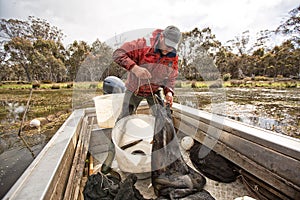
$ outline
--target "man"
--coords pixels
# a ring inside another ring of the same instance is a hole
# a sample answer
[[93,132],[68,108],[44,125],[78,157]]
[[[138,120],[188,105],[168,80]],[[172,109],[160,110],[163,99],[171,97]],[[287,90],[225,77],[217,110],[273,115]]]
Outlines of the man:
[[[155,104],[160,103],[160,88],[163,88],[166,103],[172,106],[174,93],[175,80],[178,75],[178,57],[176,49],[181,39],[181,32],[176,26],[169,26],[164,30],[157,29],[152,34],[152,38],[150,38],[150,45],[147,45],[146,39],[142,38],[129,42],[124,43],[121,47],[114,51],[113,56],[114,61],[129,72],[127,80],[125,84],[126,89],[121,113],[117,120],[117,121],[133,113],[137,108],[142,100],[146,99],[150,108],[152,109],[152,112],[155,116]],[[112,141],[108,151],[108,155],[101,168],[102,173],[108,173],[113,160],[114,159],[115,151]],[[158,98],[154,98],[157,94]]]
[[163,88],[166,103],[172,105],[173,101],[175,80],[178,75],[178,56],[176,50],[181,38],[181,32],[176,26],[169,26],[162,30],[155,30],[152,34],[152,38],[150,38],[150,45],[146,45],[146,39],[144,38],[125,43],[113,53],[113,57],[114,61],[129,72],[126,84],[126,91],[121,114],[118,119],[118,120],[133,113],[137,108],[140,102],[145,98],[151,108],[155,104],[154,95],[159,95],[160,88]]

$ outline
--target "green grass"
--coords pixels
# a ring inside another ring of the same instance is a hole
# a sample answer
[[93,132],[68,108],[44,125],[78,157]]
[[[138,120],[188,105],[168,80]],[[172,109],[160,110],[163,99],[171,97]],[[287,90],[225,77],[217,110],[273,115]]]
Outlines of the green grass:
[[16,89],[28,89],[32,88],[32,85],[30,84],[2,84],[0,87],[0,89],[13,89],[11,90]]

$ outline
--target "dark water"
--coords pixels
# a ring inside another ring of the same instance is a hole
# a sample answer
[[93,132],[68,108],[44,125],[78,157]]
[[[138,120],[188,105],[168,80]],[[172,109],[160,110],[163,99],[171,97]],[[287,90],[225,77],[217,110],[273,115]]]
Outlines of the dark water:
[[[290,136],[300,138],[300,88],[288,89],[281,90],[257,88],[251,89],[236,88],[204,89],[176,88],[176,94],[175,101],[180,103],[186,105],[222,115],[240,121]],[[0,198],[2,198],[8,190],[32,161],[33,159],[28,151],[17,136],[17,128],[13,132],[8,127],[15,122],[19,122],[22,117],[22,110],[26,104],[27,99],[29,94],[28,90],[17,90],[11,91],[0,91],[1,96],[0,101],[0,123],[1,121],[0,137]],[[51,113],[70,107],[72,100],[72,90],[54,90],[49,91],[34,91],[35,99],[31,103],[31,107],[27,117],[30,119],[37,117],[46,116]],[[44,134],[35,134],[30,138],[26,138],[32,142],[32,148],[36,154],[41,150],[48,140]]]
[[[2,198],[7,192],[10,188],[18,179],[22,174],[24,171],[31,163],[34,159],[31,155],[31,152],[24,147],[14,147],[0,154],[0,158],[1,162],[0,167],[0,198]],[[42,144],[40,145],[36,145],[31,148],[35,155],[36,155],[41,151],[44,145]]]

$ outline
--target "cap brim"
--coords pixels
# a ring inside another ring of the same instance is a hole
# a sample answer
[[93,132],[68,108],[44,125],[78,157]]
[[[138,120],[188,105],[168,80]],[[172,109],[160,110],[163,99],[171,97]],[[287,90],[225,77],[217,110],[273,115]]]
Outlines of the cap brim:
[[167,38],[164,38],[165,44],[166,45],[169,47],[175,48],[176,50],[177,44],[177,43],[172,41]]

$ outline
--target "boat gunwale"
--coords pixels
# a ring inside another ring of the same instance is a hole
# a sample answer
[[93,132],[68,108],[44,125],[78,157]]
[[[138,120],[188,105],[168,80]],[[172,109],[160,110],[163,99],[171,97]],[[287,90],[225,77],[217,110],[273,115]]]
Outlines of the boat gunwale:
[[209,122],[213,121],[214,122],[209,124],[219,129],[227,130],[226,131],[253,142],[257,143],[273,150],[294,158],[299,160],[300,150],[300,140],[289,136],[278,133],[258,127],[247,124],[215,114],[204,111],[179,104],[174,103],[172,110],[200,121]]

